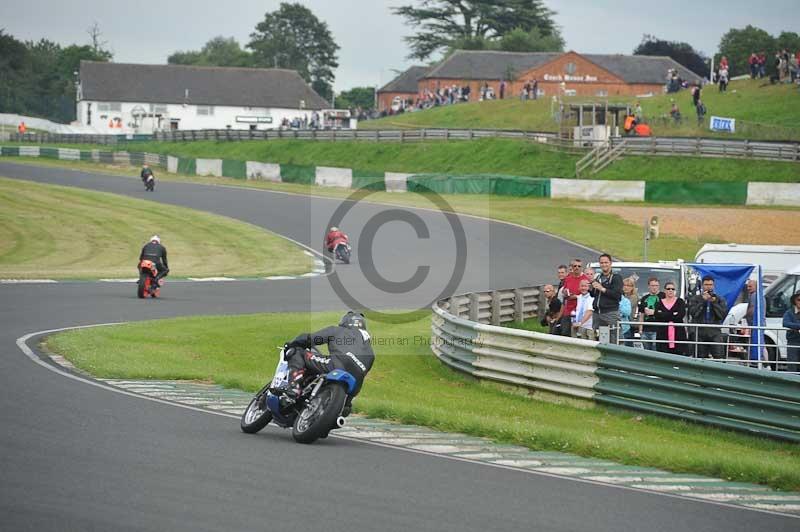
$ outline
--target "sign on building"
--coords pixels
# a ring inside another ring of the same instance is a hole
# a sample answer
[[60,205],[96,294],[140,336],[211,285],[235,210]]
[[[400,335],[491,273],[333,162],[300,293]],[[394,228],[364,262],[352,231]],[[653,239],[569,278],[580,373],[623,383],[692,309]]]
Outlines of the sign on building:
[[735,119],[731,118],[725,118],[721,117],[711,116],[710,119],[710,129],[713,131],[718,131],[734,133],[735,131]]

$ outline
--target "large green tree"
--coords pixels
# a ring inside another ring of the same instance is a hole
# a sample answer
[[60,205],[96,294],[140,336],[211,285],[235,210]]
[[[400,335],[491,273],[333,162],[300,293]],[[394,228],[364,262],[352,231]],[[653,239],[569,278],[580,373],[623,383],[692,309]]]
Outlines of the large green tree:
[[[408,25],[416,29],[416,33],[405,38],[411,49],[409,57],[424,60],[436,53],[459,47],[470,49],[489,49],[498,48],[497,43],[513,32],[517,32],[509,42],[508,47],[519,48],[522,42],[535,42],[535,48],[541,48],[542,39],[550,37],[563,48],[563,41],[553,19],[554,12],[545,6],[543,0],[422,0],[418,6],[408,5],[393,8],[394,13],[403,17]],[[521,32],[532,35],[536,29],[535,38],[520,39]]]
[[338,66],[337,57],[338,46],[334,40],[326,23],[318,19],[309,9],[298,3],[281,3],[278,10],[266,13],[265,18],[256,27],[247,46],[253,51],[254,66],[287,68],[295,70],[323,97],[330,100],[332,96],[332,85],[335,78],[334,71]]
[[766,52],[768,59],[767,64],[770,69],[773,63],[769,59],[773,56],[776,50],[776,41],[767,31],[749,25],[742,29],[732,28],[722,36],[719,47],[719,53],[715,55],[715,65],[719,63],[720,56],[727,56],[729,63],[729,72],[732,77],[749,73],[749,66],[748,59],[751,53]]
[[351,89],[340,93],[336,97],[335,103],[337,108],[341,108],[354,109],[359,107],[364,110],[370,110],[374,108],[375,104],[375,89],[372,87],[355,87]]
[[239,43],[232,37],[228,38],[217,36],[208,41],[199,51],[178,51],[168,56],[167,63],[172,64],[206,66],[245,67],[254,65],[252,55],[241,47]]
[[68,122],[75,119],[75,111],[76,73],[82,60],[107,61],[111,59],[111,53],[94,43],[90,45],[71,45],[63,48],[55,43],[45,39],[23,43],[0,29],[0,112],[21,114],[46,118],[59,122]]
[[645,34],[641,42],[633,52],[636,55],[661,56],[666,56],[670,57],[674,60],[699,76],[708,77],[709,73],[709,59],[696,50],[689,44],[684,42],[668,41],[660,39],[654,36]]

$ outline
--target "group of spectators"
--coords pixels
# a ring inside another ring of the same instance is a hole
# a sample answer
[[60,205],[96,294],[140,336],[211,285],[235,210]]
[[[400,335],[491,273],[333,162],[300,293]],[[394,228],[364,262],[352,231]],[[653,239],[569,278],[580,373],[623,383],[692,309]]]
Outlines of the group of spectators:
[[[639,296],[634,277],[624,278],[613,270],[611,257],[606,253],[599,257],[600,273],[588,267],[584,269],[581,259],[573,259],[569,265],[560,265],[557,270],[558,284],[548,284],[543,287],[546,303],[541,324],[547,327],[551,334],[594,340],[598,339],[598,328],[608,326],[610,331],[609,343],[622,343],[628,345],[641,344],[644,349],[689,356],[721,358],[726,357],[726,344],[722,327],[728,315],[728,306],[725,298],[715,293],[715,281],[711,275],[703,276],[701,290],[685,300],[679,295],[679,285],[673,280],[668,280],[662,285],[657,277],[648,278],[648,293]],[[747,282],[748,299],[746,317],[752,320],[756,294],[756,282],[751,280]],[[698,324],[691,334],[687,334],[685,323]],[[694,343],[687,342],[690,335]]]
[[[777,51],[774,57],[774,63],[776,74],[770,77],[770,81],[774,83],[779,82],[796,82],[800,76],[800,49],[794,55],[784,48],[783,50]],[[750,71],[750,75],[752,79],[760,79],[767,76],[766,69],[767,57],[765,51],[758,53],[752,52],[748,60]]]

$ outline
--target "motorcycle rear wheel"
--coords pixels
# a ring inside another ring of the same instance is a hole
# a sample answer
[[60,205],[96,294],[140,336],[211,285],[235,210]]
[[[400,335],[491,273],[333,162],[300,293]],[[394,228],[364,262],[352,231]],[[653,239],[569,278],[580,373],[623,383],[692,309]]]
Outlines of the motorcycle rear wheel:
[[146,297],[149,290],[150,281],[150,277],[146,273],[142,272],[140,275],[137,285],[137,297],[141,299]]
[[[272,420],[272,415],[266,405],[262,404],[263,396],[266,392],[262,392],[254,396],[241,418],[240,425],[242,431],[249,434],[255,434],[264,428]],[[262,405],[264,409],[262,410]]]
[[293,438],[299,443],[309,444],[324,436],[336,426],[336,420],[343,408],[347,395],[344,385],[337,382],[332,382],[322,387],[317,394],[306,406],[295,421],[292,431]]

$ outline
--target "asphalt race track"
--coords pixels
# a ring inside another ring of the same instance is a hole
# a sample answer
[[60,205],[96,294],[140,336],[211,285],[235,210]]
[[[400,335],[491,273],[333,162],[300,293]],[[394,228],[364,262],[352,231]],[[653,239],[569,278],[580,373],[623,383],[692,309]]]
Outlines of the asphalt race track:
[[[185,315],[344,309],[345,305],[331,285],[331,275],[306,279],[212,283],[168,283],[162,301],[137,301],[132,283],[0,284],[0,531],[208,530],[491,531],[515,530],[608,532],[697,530],[752,531],[798,530],[797,518],[460,461],[335,438],[309,446],[295,444],[288,433],[273,428],[251,437],[240,432],[237,419],[124,395],[69,378],[34,363],[17,348],[16,339],[30,333],[54,328]],[[468,248],[455,250],[452,226],[446,217],[436,212],[385,207],[362,202],[353,205],[340,225],[353,237],[355,263],[335,270],[346,292],[372,308],[419,308],[446,287],[460,256],[466,261],[463,275],[453,292],[537,284],[553,278],[554,267],[574,256],[590,259],[595,253],[547,235],[470,217],[460,217]],[[94,189],[210,211],[264,227],[316,250],[340,201],[234,188],[158,182],[155,194],[145,194],[138,179],[115,178],[60,169],[0,163],[1,176]],[[391,293],[421,265],[431,269],[422,285],[405,293]],[[369,256],[359,244],[369,240],[365,227],[378,228],[373,248],[377,277],[369,271]],[[419,219],[430,233],[419,238],[406,219]],[[379,227],[382,215],[393,221]]]

